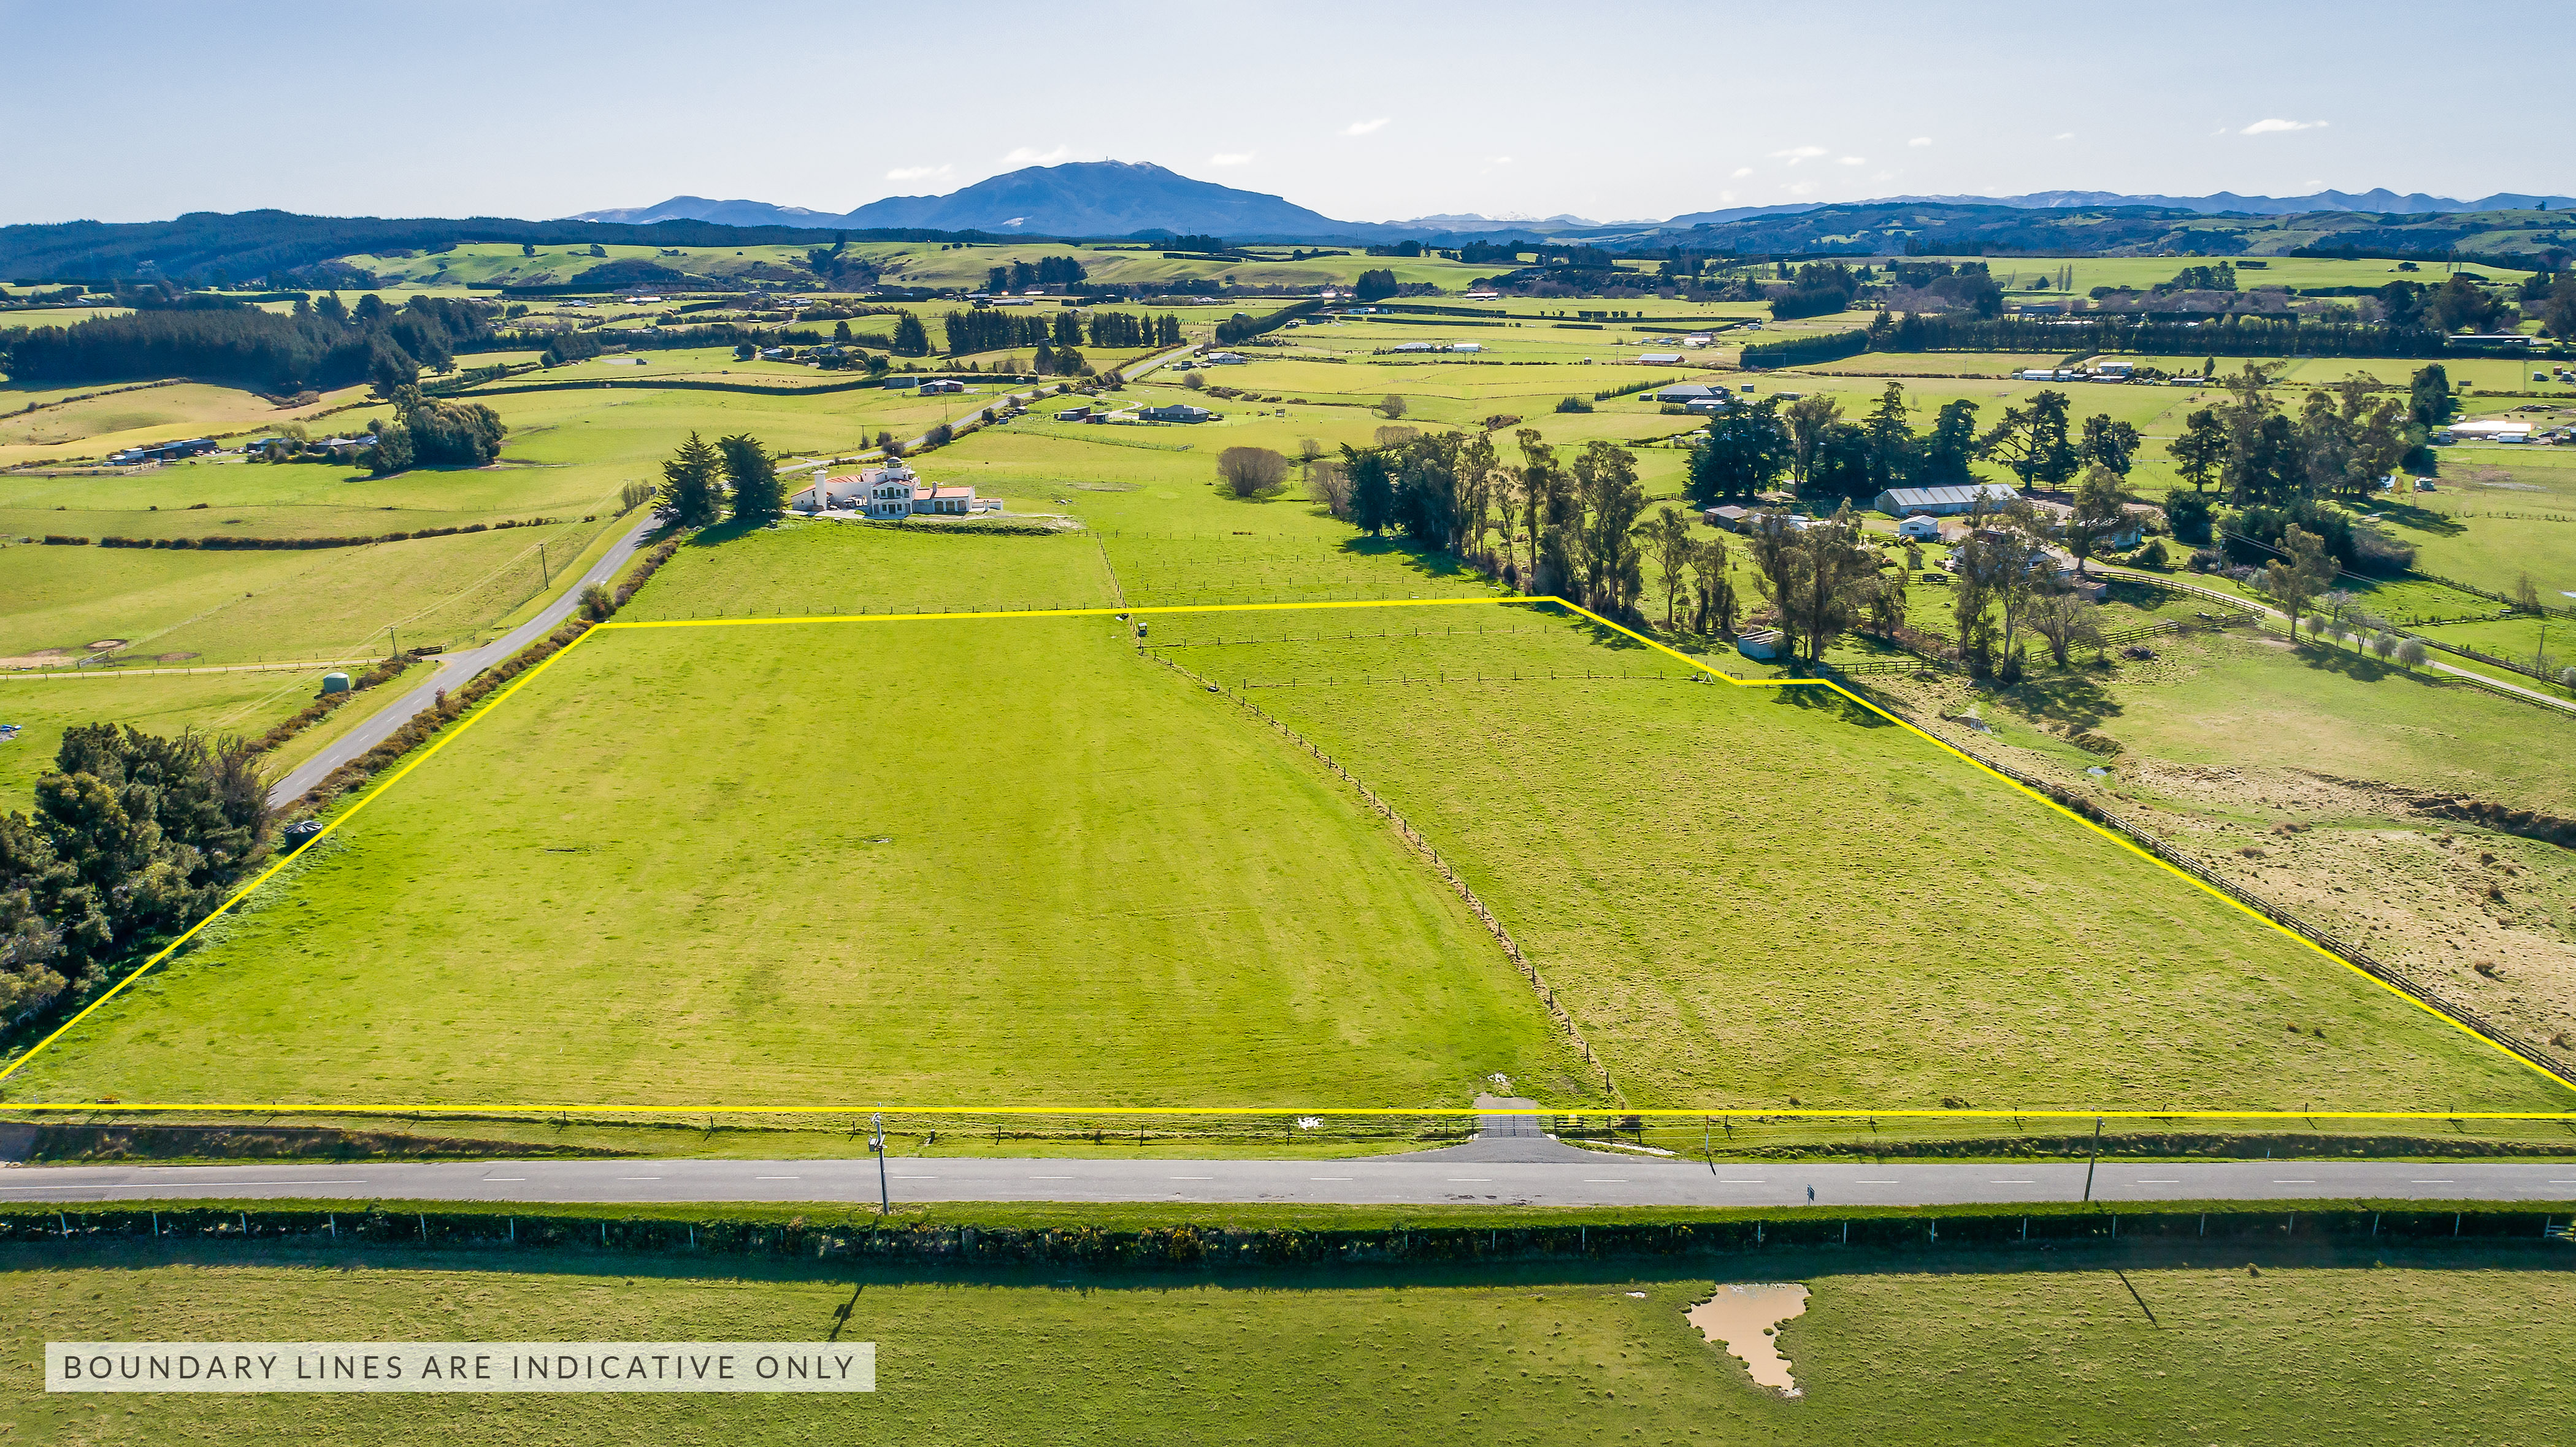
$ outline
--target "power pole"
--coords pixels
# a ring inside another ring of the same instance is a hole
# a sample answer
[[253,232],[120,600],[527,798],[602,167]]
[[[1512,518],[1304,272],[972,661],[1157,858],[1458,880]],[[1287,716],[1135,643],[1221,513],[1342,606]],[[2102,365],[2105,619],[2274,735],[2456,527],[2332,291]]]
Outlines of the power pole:
[[2102,1119],[2097,1116],[2091,1158],[2088,1162],[2088,1169],[2083,1199],[2089,1204],[2094,1182],[2095,1168],[2098,1163],[2102,1125]]
[[541,575],[541,589],[550,585],[550,567],[548,563],[545,543],[541,541],[538,545],[540,553]]
[[871,1148],[877,1155],[880,1166],[881,1204],[881,1216],[890,1214],[890,1195],[888,1184],[885,1150],[886,1145],[881,1112],[872,1115],[872,1129]]

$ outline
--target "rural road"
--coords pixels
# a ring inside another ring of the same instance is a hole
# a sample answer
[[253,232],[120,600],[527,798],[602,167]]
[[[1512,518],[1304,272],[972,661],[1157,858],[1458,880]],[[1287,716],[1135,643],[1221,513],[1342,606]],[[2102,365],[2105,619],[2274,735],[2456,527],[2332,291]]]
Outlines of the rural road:
[[[896,1202],[1277,1203],[1356,1205],[1504,1204],[1544,1206],[1805,1206],[1812,1186],[1815,1207],[2011,1204],[2081,1200],[2088,1168],[2081,1162],[1905,1163],[1706,1162],[1576,1150],[1542,1138],[1485,1138],[1457,1147],[1398,1156],[1301,1161],[889,1158],[887,1183]],[[369,1199],[555,1203],[876,1201],[880,1176],[874,1159],[758,1161],[631,1158],[440,1163],[302,1161],[203,1167],[25,1166],[0,1169],[0,1201],[137,1201],[179,1199]],[[2288,1161],[2217,1162],[2105,1161],[2094,1175],[2093,1199],[2111,1204],[2185,1200],[2413,1199],[2576,1202],[2576,1163]]]
[[534,617],[495,642],[461,653],[442,656],[439,672],[378,711],[271,786],[268,799],[272,808],[285,806],[328,776],[333,770],[383,741],[419,712],[431,706],[439,692],[459,688],[481,672],[502,661],[561,624],[577,606],[584,588],[607,581],[630,559],[657,524],[649,514],[609,547],[605,554]]
[[[2288,627],[2287,616],[2280,610],[2253,599],[2232,595],[2182,582],[2167,576],[2104,564],[2098,572],[2179,589],[2255,612],[2267,623]],[[2431,671],[2471,680],[2490,689],[2510,694],[2565,712],[2576,712],[2576,702],[2474,671],[2448,664],[2437,659],[2427,659],[2424,666]]]

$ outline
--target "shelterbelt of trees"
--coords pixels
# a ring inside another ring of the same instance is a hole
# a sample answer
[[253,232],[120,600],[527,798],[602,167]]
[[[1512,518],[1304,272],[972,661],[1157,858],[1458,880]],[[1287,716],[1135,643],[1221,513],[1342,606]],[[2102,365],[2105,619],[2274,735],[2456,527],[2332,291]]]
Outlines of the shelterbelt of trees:
[[19,382],[84,382],[190,376],[236,380],[274,390],[326,389],[364,381],[408,382],[424,367],[446,369],[458,348],[489,336],[499,307],[477,302],[418,296],[395,308],[371,293],[349,308],[334,292],[311,304],[299,299],[292,314],[272,313],[228,297],[140,288],[124,295],[139,310],[62,327],[35,327],[20,334],[6,349],[5,368]]

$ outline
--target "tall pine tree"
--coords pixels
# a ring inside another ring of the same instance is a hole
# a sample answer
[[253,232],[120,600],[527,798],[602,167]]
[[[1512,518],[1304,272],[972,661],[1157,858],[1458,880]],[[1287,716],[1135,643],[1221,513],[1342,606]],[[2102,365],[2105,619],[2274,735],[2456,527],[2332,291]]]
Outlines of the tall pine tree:
[[731,490],[731,517],[738,522],[757,525],[777,520],[784,512],[784,500],[774,461],[763,444],[747,433],[721,438],[717,444],[724,475]]
[[722,460],[716,450],[694,432],[663,467],[665,482],[656,499],[655,516],[671,527],[701,529],[718,521],[722,497]]

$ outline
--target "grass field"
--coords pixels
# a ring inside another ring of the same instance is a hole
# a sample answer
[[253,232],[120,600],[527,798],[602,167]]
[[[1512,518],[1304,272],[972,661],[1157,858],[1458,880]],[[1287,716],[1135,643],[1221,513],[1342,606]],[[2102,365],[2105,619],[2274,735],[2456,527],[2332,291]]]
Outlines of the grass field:
[[1476,922],[1358,801],[1218,700],[1135,655],[1108,619],[619,631],[594,639],[416,773],[209,941],[93,1016],[12,1081],[12,1095],[188,1099],[725,1102],[1468,1103],[1493,1073],[1550,1096],[1582,1089],[1563,1037]]
[[2299,944],[1880,720],[1816,695],[1692,687],[1643,649],[1565,629],[1468,637],[1340,638],[1346,619],[1290,614],[1166,624],[1155,642],[1204,671],[1248,692],[1397,804],[1504,918],[1636,1103],[1982,1106],[2297,1106],[2479,1098],[2562,1108],[2566,1093]]
[[389,626],[402,646],[462,645],[542,589],[552,568],[579,555],[613,517],[546,526],[341,548],[231,552],[27,545],[0,548],[0,591],[13,605],[0,613],[0,657],[27,657],[52,648],[78,653],[94,642],[123,639],[131,656],[203,664],[358,657],[383,646]]
[[[177,1440],[802,1442],[861,1434],[913,1442],[1478,1442],[2118,1444],[2543,1443],[2558,1440],[2571,1371],[2544,1323],[2576,1311],[2576,1276],[2515,1253],[2404,1253],[2301,1265],[2193,1255],[2085,1257],[2016,1272],[1972,1256],[1934,1256],[1914,1265],[1780,1251],[1713,1277],[1657,1267],[1402,1274],[1080,1275],[1054,1283],[1008,1274],[832,1278],[768,1271],[689,1276],[667,1262],[607,1256],[543,1270],[425,1255],[210,1251],[104,1255],[77,1249],[0,1255],[13,1304],[0,1363],[0,1433],[37,1445]],[[876,1343],[878,1392],[865,1396],[46,1395],[37,1363],[45,1340],[798,1340],[826,1338],[846,1309],[840,1340]],[[1775,1339],[1803,1398],[1784,1401],[1684,1318],[1721,1281],[1789,1281],[1812,1293]]]
[[129,724],[157,734],[174,735],[192,727],[212,733],[255,737],[303,708],[318,692],[320,670],[288,672],[250,671],[233,673],[25,678],[0,679],[0,724],[20,725],[18,737],[0,744],[0,814],[31,807],[35,778],[51,768],[65,728],[106,721]]

